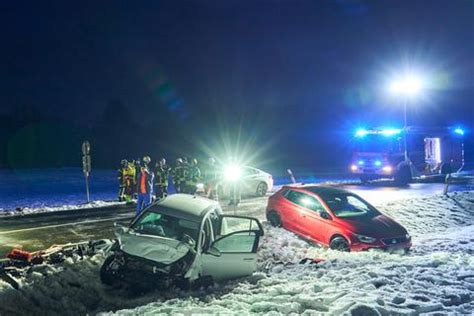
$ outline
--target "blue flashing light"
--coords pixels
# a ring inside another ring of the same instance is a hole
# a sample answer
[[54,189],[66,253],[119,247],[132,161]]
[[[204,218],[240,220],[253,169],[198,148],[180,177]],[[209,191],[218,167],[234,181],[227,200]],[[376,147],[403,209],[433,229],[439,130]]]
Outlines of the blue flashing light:
[[382,161],[378,160],[377,159],[374,163],[374,165],[378,167],[382,165]]
[[360,137],[361,138],[367,136],[365,135],[373,134],[377,134],[389,137],[401,134],[404,131],[401,129],[387,128],[383,128],[385,129],[376,130],[358,129],[355,134],[356,137]]
[[391,136],[398,135],[403,131],[400,129],[395,129],[389,128],[387,129],[383,129],[380,133],[385,136]]
[[357,129],[355,136],[358,137],[362,137],[366,136],[369,132],[367,130],[363,129],[359,129],[358,131]]
[[360,160],[356,163],[358,163],[358,165],[364,165],[365,163],[365,161],[364,160]]
[[454,129],[454,132],[455,134],[463,136],[465,133],[465,131],[461,128],[457,127],[459,128]]

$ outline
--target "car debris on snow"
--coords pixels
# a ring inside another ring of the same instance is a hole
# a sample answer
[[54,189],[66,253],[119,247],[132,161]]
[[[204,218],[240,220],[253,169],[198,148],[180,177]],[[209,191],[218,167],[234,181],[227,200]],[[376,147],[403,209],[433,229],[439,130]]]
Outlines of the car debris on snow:
[[71,243],[60,245],[54,245],[43,251],[30,252],[18,249],[14,249],[8,254],[6,259],[0,259],[0,279],[8,283],[15,289],[21,288],[17,280],[17,279],[27,277],[32,271],[33,266],[44,264],[46,265],[51,264],[53,265],[62,263],[67,258],[76,257],[82,259],[93,255],[111,245],[112,241],[103,239],[105,240],[100,240],[77,243]]

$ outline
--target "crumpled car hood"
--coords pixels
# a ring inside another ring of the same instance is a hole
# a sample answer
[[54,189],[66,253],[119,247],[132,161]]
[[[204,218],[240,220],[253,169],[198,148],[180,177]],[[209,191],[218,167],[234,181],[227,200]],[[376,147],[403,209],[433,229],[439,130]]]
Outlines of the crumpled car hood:
[[119,239],[122,251],[130,255],[147,259],[167,265],[172,263],[180,259],[186,255],[190,249],[190,246],[177,240],[157,236],[153,236],[130,233],[126,233],[119,236]]

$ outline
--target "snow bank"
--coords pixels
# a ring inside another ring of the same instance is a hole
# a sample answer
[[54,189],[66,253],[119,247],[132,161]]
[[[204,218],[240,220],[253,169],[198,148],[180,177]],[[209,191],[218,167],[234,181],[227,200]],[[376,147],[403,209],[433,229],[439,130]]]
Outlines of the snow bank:
[[53,207],[44,207],[32,208],[26,207],[19,210],[12,211],[10,210],[4,210],[0,209],[0,220],[2,216],[19,216],[35,214],[40,213],[45,213],[63,211],[82,210],[87,209],[107,207],[119,205],[125,205],[126,202],[110,201],[92,201],[91,203],[85,204],[77,204],[65,205]]
[[[440,238],[419,239],[424,244],[423,251],[415,250],[411,255],[392,254],[380,252],[352,253],[342,253],[310,246],[293,235],[281,229],[266,227],[267,235],[260,254],[260,271],[244,281],[225,285],[234,287],[229,293],[218,296],[210,295],[200,298],[182,298],[156,302],[130,310],[121,310],[116,314],[124,315],[173,313],[186,314],[207,314],[211,313],[236,314],[262,313],[301,314],[321,313],[363,315],[412,314],[432,312],[471,314],[474,310],[474,259],[472,255],[474,251],[474,226],[469,226],[460,230],[456,229]],[[298,264],[299,259],[307,256],[325,257],[326,261],[319,265]],[[450,251],[438,250],[441,244]]]
[[[259,271],[250,277],[225,283],[205,291],[185,292],[174,289],[164,292],[156,292],[132,298],[129,293],[104,287],[99,281],[99,269],[104,257],[100,254],[84,261],[72,259],[59,266],[37,266],[22,283],[20,290],[16,291],[0,281],[0,314],[19,312],[23,314],[36,314],[40,311],[49,314],[81,314],[111,311],[121,315],[154,314],[292,314],[337,314],[370,315],[434,313],[449,314],[474,314],[474,193],[465,192],[453,195],[451,199],[441,196],[425,197],[380,205],[380,209],[403,224],[413,236],[414,249],[408,254],[378,252],[340,253],[307,243],[286,230],[265,225],[265,233],[259,252]],[[299,264],[300,259],[307,257],[326,259],[322,264]]]

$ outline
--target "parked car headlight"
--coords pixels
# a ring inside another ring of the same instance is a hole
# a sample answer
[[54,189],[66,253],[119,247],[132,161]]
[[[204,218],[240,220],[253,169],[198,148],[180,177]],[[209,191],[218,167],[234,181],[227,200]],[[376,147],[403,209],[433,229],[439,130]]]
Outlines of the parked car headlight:
[[371,237],[363,235],[355,234],[354,234],[360,242],[365,243],[372,243],[376,241],[378,239]]
[[229,165],[224,168],[224,176],[225,180],[233,182],[236,181],[240,180],[242,176],[242,170],[240,166],[238,165]]

